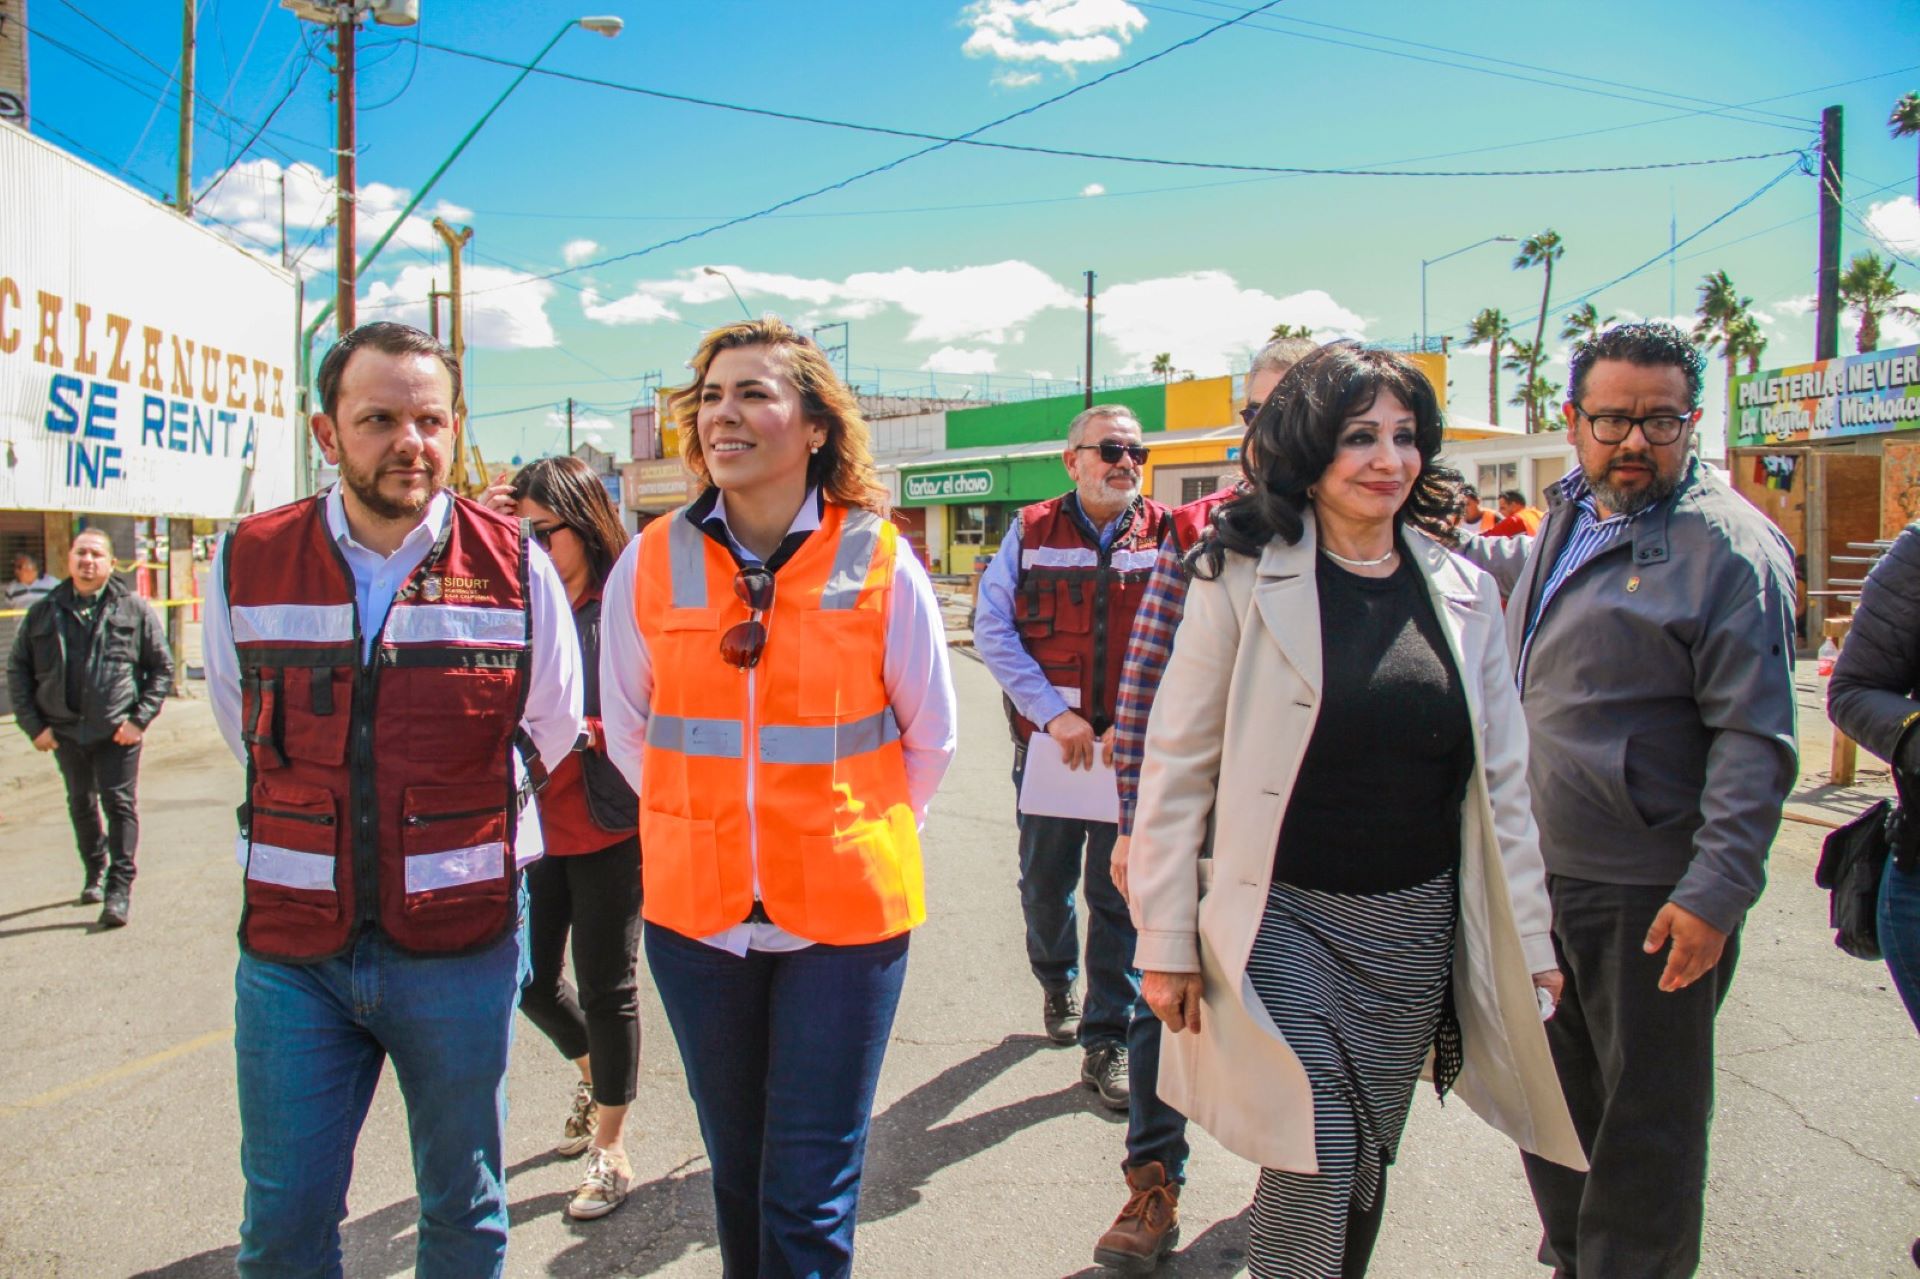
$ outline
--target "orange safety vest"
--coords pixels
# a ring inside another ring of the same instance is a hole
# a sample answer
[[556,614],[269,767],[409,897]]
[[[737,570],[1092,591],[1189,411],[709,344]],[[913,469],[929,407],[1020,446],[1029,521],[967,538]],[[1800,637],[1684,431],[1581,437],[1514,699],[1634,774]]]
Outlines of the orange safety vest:
[[683,507],[641,532],[634,583],[635,617],[653,666],[653,687],[642,769],[643,918],[695,938],[747,921],[754,908],[756,863],[760,903],[768,920],[801,938],[835,945],[867,944],[899,934],[925,921],[922,861],[897,724],[887,701],[882,674],[898,537],[895,526],[871,513],[826,502],[820,528],[777,571],[765,653],[752,671],[735,670],[719,657],[721,636],[751,614],[733,589],[737,567],[729,551],[692,523]]

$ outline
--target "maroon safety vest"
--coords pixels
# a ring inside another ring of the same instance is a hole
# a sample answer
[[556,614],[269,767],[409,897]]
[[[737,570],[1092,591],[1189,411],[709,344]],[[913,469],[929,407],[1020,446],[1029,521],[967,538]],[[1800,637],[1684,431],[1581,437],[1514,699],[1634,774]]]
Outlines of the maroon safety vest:
[[[1168,508],[1142,496],[1121,517],[1112,541],[1104,548],[1071,494],[1022,509],[1019,532],[1020,563],[1014,615],[1026,648],[1071,708],[1102,734],[1111,725],[1126,649],[1135,614],[1167,528]],[[1005,705],[1017,741],[1025,744],[1037,727],[1016,711],[1009,699]]]
[[1169,534],[1178,550],[1183,554],[1192,549],[1208,530],[1214,512],[1228,501],[1238,496],[1244,491],[1240,483],[1236,483],[1174,508],[1169,514]]
[[456,496],[439,539],[393,600],[368,662],[364,662],[354,578],[328,527],[323,494],[243,519],[226,538],[222,569],[242,681],[249,792],[241,811],[247,870],[240,940],[245,951],[278,961],[311,962],[341,953],[363,927],[377,928],[404,951],[453,954],[490,944],[516,924],[518,887],[514,850],[519,806],[510,758],[527,698],[530,646],[525,526]]

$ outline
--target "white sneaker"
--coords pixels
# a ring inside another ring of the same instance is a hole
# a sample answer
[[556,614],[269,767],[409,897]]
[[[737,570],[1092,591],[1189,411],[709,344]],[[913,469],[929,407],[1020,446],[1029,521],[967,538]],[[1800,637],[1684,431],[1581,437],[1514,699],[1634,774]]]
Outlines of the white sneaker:
[[606,1149],[594,1146],[589,1154],[582,1183],[567,1206],[568,1217],[578,1220],[591,1220],[607,1215],[620,1205],[627,1196],[631,1182],[630,1173],[618,1167]]
[[581,1079],[577,1084],[570,1112],[563,1127],[563,1138],[554,1148],[554,1153],[563,1157],[571,1158],[582,1154],[591,1143],[597,1123],[597,1106],[593,1100],[591,1083]]

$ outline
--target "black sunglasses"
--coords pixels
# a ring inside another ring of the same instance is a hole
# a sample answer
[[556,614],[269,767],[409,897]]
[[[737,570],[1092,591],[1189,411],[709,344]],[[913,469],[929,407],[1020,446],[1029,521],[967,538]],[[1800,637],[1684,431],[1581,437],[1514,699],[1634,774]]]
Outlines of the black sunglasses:
[[1239,411],[1239,416],[1244,425],[1250,429],[1259,414],[1262,404],[1258,403],[1251,403],[1242,407]]
[[530,532],[535,541],[544,549],[551,549],[552,536],[563,530],[571,530],[571,526],[564,523],[556,523],[548,525],[530,525]]
[[1087,450],[1097,450],[1102,461],[1108,464],[1117,464],[1125,457],[1130,458],[1138,465],[1144,465],[1149,456],[1149,449],[1143,444],[1126,444],[1119,441],[1104,441],[1098,444],[1086,444],[1074,446],[1076,451]]
[[754,668],[763,655],[768,638],[768,627],[761,619],[772,609],[775,590],[775,577],[762,565],[751,565],[738,570],[734,580],[735,595],[751,609],[751,617],[725,631],[720,642],[720,655],[728,665],[743,671]]

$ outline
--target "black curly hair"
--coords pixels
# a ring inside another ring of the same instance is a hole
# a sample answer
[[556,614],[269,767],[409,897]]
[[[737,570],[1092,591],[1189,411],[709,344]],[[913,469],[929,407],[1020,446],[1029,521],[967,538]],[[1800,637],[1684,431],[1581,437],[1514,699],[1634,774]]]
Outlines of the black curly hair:
[[1578,403],[1582,397],[1586,377],[1594,363],[1603,360],[1620,360],[1644,367],[1672,366],[1681,369],[1685,375],[1690,408],[1700,404],[1705,356],[1688,335],[1674,325],[1656,321],[1638,321],[1618,325],[1578,342],[1569,356],[1568,402]]
[[1272,393],[1247,432],[1250,490],[1226,503],[1214,514],[1213,536],[1200,541],[1189,554],[1189,568],[1201,577],[1216,577],[1224,562],[1223,550],[1256,557],[1274,536],[1294,545],[1302,537],[1309,490],[1333,460],[1341,430],[1349,419],[1370,409],[1382,391],[1394,395],[1415,415],[1415,442],[1423,467],[1395,520],[1438,534],[1446,533],[1461,476],[1436,461],[1443,439],[1443,421],[1434,389],[1424,373],[1402,354],[1349,341],[1325,344],[1293,366]]

